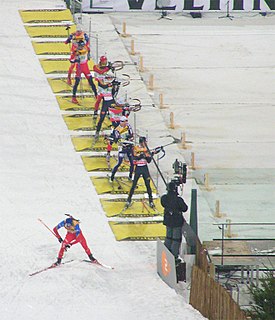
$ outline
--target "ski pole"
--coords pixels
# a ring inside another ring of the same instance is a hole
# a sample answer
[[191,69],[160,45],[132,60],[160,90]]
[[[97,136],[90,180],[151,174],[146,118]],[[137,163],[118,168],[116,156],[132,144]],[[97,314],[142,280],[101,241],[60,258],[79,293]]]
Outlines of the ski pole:
[[42,223],[58,240],[58,236],[45,224],[42,220],[38,218],[38,221]]
[[148,152],[152,158],[153,162],[155,165],[165,185],[167,186],[167,183],[161,171],[154,158],[153,159],[153,155],[148,146],[146,142],[145,141],[145,145]]

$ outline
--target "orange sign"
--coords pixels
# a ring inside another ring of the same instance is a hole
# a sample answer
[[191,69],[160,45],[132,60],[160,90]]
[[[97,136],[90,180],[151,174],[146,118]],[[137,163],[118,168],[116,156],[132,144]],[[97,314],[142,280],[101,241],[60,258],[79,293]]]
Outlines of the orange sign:
[[171,267],[170,263],[169,263],[167,258],[166,253],[164,250],[162,253],[162,260],[161,258],[162,265],[161,263],[162,267],[162,272],[164,276],[168,276],[171,271]]

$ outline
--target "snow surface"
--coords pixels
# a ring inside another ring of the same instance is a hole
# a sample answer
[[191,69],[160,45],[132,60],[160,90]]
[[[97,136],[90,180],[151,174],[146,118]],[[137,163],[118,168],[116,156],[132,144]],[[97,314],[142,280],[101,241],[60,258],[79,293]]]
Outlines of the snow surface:
[[[156,273],[155,242],[117,242],[108,224],[97,195],[82,164],[80,157],[74,150],[68,132],[53,94],[26,32],[19,14],[18,9],[54,7],[58,1],[9,1],[0,2],[1,18],[0,44],[2,52],[0,69],[1,107],[1,211],[2,229],[0,278],[1,288],[0,298],[1,320],[34,319],[41,320],[75,318],[82,320],[89,319],[141,319],[203,319],[203,317],[162,281]],[[59,248],[59,244],[46,228],[36,219],[40,218],[52,228],[64,218],[65,212],[70,212],[81,219],[83,232],[95,256],[107,264],[113,265],[116,270],[105,270],[79,261],[87,256],[80,246],[75,246],[67,255],[64,260],[75,259],[72,263],[30,278],[28,274],[52,263],[56,258]]]
[[[59,108],[18,13],[18,9],[51,8],[64,5],[62,1],[47,0],[35,1],[0,0],[1,29],[0,34],[1,60],[0,69],[1,133],[0,140],[1,154],[0,177],[2,230],[0,276],[1,291],[0,298],[1,320],[36,319],[40,320],[76,318],[81,320],[90,319],[133,320],[143,318],[155,320],[168,319],[195,320],[204,318],[161,280],[156,272],[156,242],[117,242],[114,237],[95,191],[79,155],[74,151],[68,131]],[[158,18],[157,14],[131,15],[119,14],[93,15],[92,29],[100,35],[100,54],[107,53],[110,60],[131,60],[127,51],[130,45],[130,39],[120,39],[116,33],[113,23],[121,28],[122,20],[127,20],[128,32],[134,35],[138,51],[143,51],[145,68],[151,67],[156,79],[157,92],[149,94],[142,80],[132,81],[130,94],[148,105],[137,118],[137,126],[143,134],[148,129],[151,146],[172,142],[169,134],[179,137],[184,127],[201,168],[227,169],[229,173],[214,171],[214,178],[232,179],[232,170],[241,168],[247,184],[239,187],[236,177],[231,185],[223,184],[210,195],[199,190],[199,206],[202,224],[207,225],[208,229],[202,228],[202,238],[208,236],[212,223],[211,212],[218,195],[229,212],[241,221],[245,219],[258,220],[256,213],[261,211],[261,219],[272,222],[274,210],[274,180],[270,174],[274,172],[274,71],[274,17],[270,16],[246,20],[202,19],[192,20],[183,16],[175,16],[172,21]],[[104,263],[114,266],[116,270],[106,270],[80,262],[86,256],[80,246],[73,247],[66,255],[64,260],[76,259],[72,263],[30,278],[28,274],[53,263],[59,249],[59,243],[37,219],[41,218],[51,228],[64,218],[65,212],[70,212],[82,221],[81,227],[91,249],[96,257]],[[181,150],[171,145],[170,153],[161,164],[165,174],[171,176],[171,162],[177,157],[189,159],[191,150]],[[165,102],[172,108],[161,112],[152,105],[161,90],[165,90]],[[176,114],[175,121],[183,127],[168,131],[169,113],[172,109]],[[198,186],[191,175],[184,193],[185,199],[190,200],[190,189]],[[139,76],[135,66],[127,66],[127,72],[135,78]],[[252,180],[249,168],[257,168],[259,174]],[[266,177],[262,184],[255,184],[259,176]],[[90,17],[85,16],[82,20],[86,27]],[[234,51],[230,43],[234,42],[238,49]],[[173,64],[174,72],[170,75],[169,68]],[[146,82],[149,71],[142,76]],[[179,84],[175,87],[175,78]]]

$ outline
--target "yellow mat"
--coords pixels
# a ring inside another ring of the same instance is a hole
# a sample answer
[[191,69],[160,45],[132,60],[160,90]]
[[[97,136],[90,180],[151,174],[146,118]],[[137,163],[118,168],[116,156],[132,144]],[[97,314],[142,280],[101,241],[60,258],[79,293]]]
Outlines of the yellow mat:
[[[107,193],[116,194],[128,194],[130,190],[132,185],[132,181],[129,181],[127,177],[118,177],[111,183],[110,184],[109,179],[106,175],[106,177],[90,177],[93,183],[98,194],[103,194]],[[145,194],[146,192],[146,188],[143,179],[141,179],[143,178],[139,179],[137,188],[135,190],[134,194]],[[153,184],[151,182],[151,186],[153,193],[156,193],[156,190]]]
[[124,209],[126,203],[126,199],[100,199],[103,209],[105,212],[107,217],[149,217],[158,216],[162,215],[163,210],[159,198],[154,200],[154,203],[156,207],[155,209],[150,208],[148,201],[142,200],[134,200],[131,206],[125,210]]
[[[106,160],[106,156],[82,156],[82,160],[84,164],[85,168],[88,172],[93,171],[110,171]],[[129,171],[129,163],[125,161],[125,162],[122,163],[118,170],[119,171]],[[117,161],[117,159],[115,157],[111,156],[110,161],[110,167],[112,168],[116,165]]]
[[89,95],[83,96],[78,96],[77,99],[79,103],[80,104],[73,104],[71,101],[72,97],[71,95],[69,96],[56,96],[57,101],[61,110],[70,111],[90,111],[94,110],[95,99],[94,96],[87,96]]
[[32,43],[34,50],[37,55],[65,55],[69,56],[70,52],[70,47],[69,45],[64,43],[65,42],[52,42],[54,41],[48,42],[38,42],[32,41]]
[[[76,152],[97,151],[106,151],[107,146],[106,139],[105,141],[104,137],[100,136],[98,141],[95,144],[94,141],[94,136],[82,135],[84,136],[74,136],[71,138]],[[118,150],[117,145],[114,145],[112,150],[116,151]]]
[[73,21],[72,15],[69,9],[64,10],[56,9],[43,9],[41,10],[19,10],[20,14],[21,17],[24,23],[37,23],[50,22],[69,21]]
[[[76,114],[72,115],[63,115],[63,118],[69,130],[73,130],[80,131],[78,130],[84,131],[88,131],[95,130],[98,119],[94,119],[93,115],[88,114]],[[108,128],[111,127],[111,122],[106,116],[105,119],[102,125],[103,130]]]
[[[68,85],[67,82],[67,78],[63,77],[65,78],[48,78],[48,81],[51,87],[53,92],[57,94],[60,93],[72,93],[73,86]],[[81,83],[79,84],[78,89],[78,93],[93,93],[93,92],[87,80],[83,78]]]
[[[39,26],[41,25],[28,26],[25,26],[25,28],[30,37],[37,38],[44,38],[42,37],[49,38],[67,38],[68,36],[68,32],[66,29],[67,25],[55,25],[52,24],[48,25]],[[70,32],[71,33],[75,32],[76,31],[76,27],[75,25],[71,25]]]
[[[71,64],[67,58],[62,58],[64,59],[40,59],[40,62],[43,69],[46,74],[57,73],[68,73],[68,70]],[[88,64],[91,71],[93,68],[93,66],[94,64],[92,60],[89,60]]]
[[127,221],[129,222],[117,222],[109,221],[109,224],[115,236],[116,240],[120,241],[131,240],[141,241],[156,240],[159,238],[162,240],[165,238],[166,230],[165,226],[160,222],[151,221],[133,222]]

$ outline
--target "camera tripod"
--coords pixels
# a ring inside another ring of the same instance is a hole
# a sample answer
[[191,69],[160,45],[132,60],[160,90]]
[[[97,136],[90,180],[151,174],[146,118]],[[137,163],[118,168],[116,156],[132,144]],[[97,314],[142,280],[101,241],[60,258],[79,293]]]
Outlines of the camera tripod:
[[226,9],[227,7],[226,11],[226,15],[224,16],[218,17],[221,18],[230,18],[228,19],[233,20],[234,16],[230,15],[229,10],[229,6],[230,0],[228,0],[226,3]]

